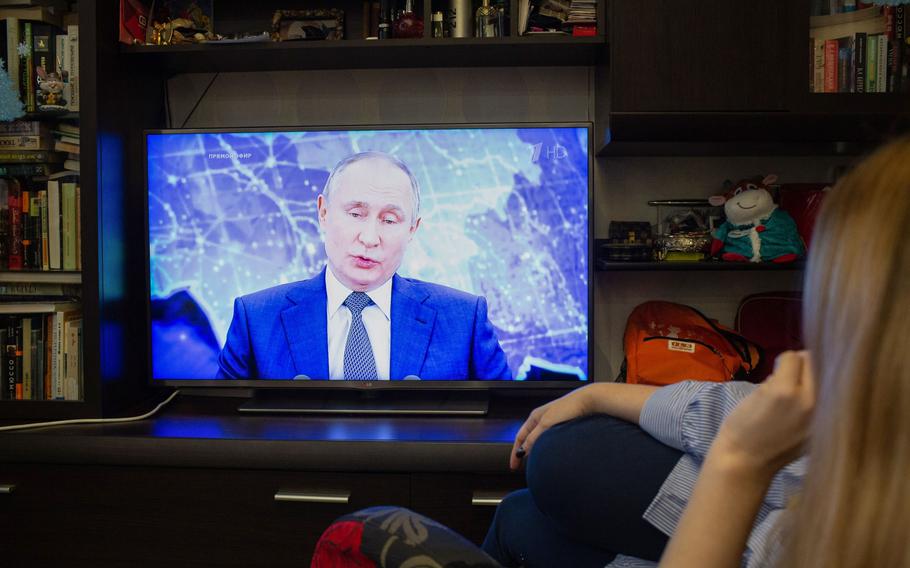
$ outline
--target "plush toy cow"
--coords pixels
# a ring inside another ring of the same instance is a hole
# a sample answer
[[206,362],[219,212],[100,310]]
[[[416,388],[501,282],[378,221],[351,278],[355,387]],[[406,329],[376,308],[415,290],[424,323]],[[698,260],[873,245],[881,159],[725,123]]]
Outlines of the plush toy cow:
[[777,263],[792,262],[805,255],[805,247],[793,219],[775,204],[768,188],[778,178],[772,174],[763,178],[755,178],[743,180],[736,184],[722,196],[712,196],[709,203],[716,206],[724,205],[726,221],[715,230],[711,251],[713,257],[719,253],[724,261],[753,262],[771,261]]

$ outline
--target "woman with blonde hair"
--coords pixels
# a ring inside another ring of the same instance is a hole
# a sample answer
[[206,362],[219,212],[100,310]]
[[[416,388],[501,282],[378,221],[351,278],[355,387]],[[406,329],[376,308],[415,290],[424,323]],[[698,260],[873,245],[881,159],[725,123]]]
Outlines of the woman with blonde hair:
[[763,498],[777,471],[805,451],[809,462],[802,489],[775,523],[776,547],[768,556],[768,564],[776,566],[841,568],[910,566],[910,410],[910,247],[905,242],[910,219],[910,138],[902,138],[885,146],[859,164],[827,196],[815,230],[805,286],[804,333],[808,352],[783,355],[772,377],[741,402],[724,421],[703,464],[692,497],[661,560],[661,567],[704,567],[739,566]]

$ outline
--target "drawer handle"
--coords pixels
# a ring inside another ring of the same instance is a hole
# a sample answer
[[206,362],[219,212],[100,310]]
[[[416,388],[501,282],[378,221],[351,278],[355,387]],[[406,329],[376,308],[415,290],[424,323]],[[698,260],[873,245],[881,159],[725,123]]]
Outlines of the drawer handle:
[[325,503],[332,504],[349,504],[350,496],[350,491],[306,491],[308,492],[279,490],[275,493],[274,500],[281,502]]
[[0,494],[11,494],[14,490],[16,486],[11,484],[0,484]]
[[508,493],[506,492],[479,491],[475,491],[472,496],[471,504],[475,506],[490,506],[497,507]]

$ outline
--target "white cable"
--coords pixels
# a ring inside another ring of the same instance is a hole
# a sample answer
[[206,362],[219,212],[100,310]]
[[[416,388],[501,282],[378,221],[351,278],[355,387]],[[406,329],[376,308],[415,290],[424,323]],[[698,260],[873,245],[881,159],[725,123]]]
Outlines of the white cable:
[[93,419],[75,419],[56,421],[5,426],[0,427],[0,431],[5,431],[64,425],[81,424],[114,423],[137,421],[151,417],[167,404],[181,392],[177,389],[167,398],[150,411],[142,415],[138,416],[118,418],[109,418],[105,419],[101,418]]

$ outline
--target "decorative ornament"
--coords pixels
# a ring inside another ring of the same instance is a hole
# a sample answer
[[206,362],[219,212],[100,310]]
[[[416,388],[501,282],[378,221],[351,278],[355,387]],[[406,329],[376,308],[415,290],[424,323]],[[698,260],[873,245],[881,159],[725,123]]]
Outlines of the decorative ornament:
[[19,98],[18,93],[14,88],[6,69],[6,62],[0,57],[0,121],[10,121],[19,118],[25,114],[24,106]]

